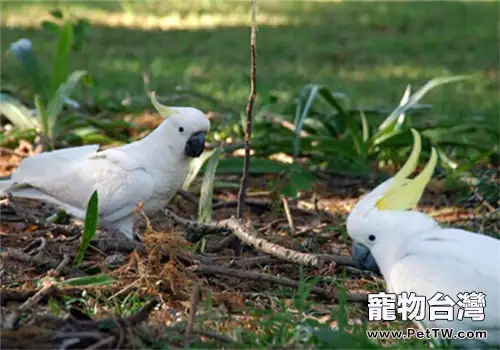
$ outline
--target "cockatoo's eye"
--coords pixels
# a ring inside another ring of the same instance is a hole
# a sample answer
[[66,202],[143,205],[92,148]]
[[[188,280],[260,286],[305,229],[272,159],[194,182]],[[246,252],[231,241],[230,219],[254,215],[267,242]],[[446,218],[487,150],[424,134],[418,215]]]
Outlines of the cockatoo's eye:
[[181,126],[182,127],[178,127],[180,128],[178,129],[180,133],[183,133],[184,132],[184,128]]
[[368,240],[372,242],[376,240],[376,239],[375,235],[369,235],[368,238]]

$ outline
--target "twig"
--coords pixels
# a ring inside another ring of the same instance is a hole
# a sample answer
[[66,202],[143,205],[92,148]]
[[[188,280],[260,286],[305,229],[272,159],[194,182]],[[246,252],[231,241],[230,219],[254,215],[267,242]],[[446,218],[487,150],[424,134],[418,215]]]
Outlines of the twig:
[[246,110],[245,144],[245,150],[243,171],[241,179],[240,189],[238,195],[237,218],[242,218],[243,214],[243,208],[245,200],[247,187],[249,169],[252,129],[252,117],[253,107],[256,95],[256,0],[252,0],[252,6],[250,46],[250,73],[251,77],[250,84],[250,93]]
[[[59,266],[59,262],[47,257],[42,258],[35,256],[31,256],[23,252],[13,248],[9,248],[6,252],[0,253],[0,259],[5,260],[11,259],[27,263],[34,265],[38,267],[42,265],[47,265],[51,269],[55,269]],[[73,275],[82,276],[86,274],[79,269],[74,268],[66,266],[62,268],[62,272],[66,275]]]
[[207,247],[207,251],[211,253],[214,253],[219,252],[225,248],[233,244],[238,238],[232,234],[225,237],[218,241],[214,244]]
[[10,148],[0,147],[0,152],[5,153],[12,155],[14,155],[21,158],[26,158],[24,157],[30,156],[18,152],[14,150],[8,149]]
[[[238,269],[234,269],[212,265],[199,265],[189,268],[197,272],[216,275],[223,275],[238,278],[243,278],[255,281],[262,282],[272,283],[294,288],[298,288],[300,284],[299,282],[285,277],[280,277],[273,275]],[[311,291],[316,294],[328,300],[338,300],[339,298],[338,292],[334,290],[332,291],[319,287],[313,287]],[[346,298],[348,301],[359,302],[367,302],[367,295],[363,294],[357,294],[347,293]]]
[[248,244],[263,253],[268,254],[283,260],[315,267],[320,267],[324,266],[324,261],[319,257],[313,254],[309,254],[303,253],[289,249],[268,241],[262,238],[257,237],[255,233],[244,227],[240,220],[232,217],[226,221],[227,227],[242,241]]
[[481,204],[482,204],[487,208],[489,212],[495,212],[497,209],[491,205],[491,203],[482,196],[476,189],[471,186],[469,186],[469,190],[479,199],[480,203]]
[[100,340],[96,343],[85,348],[84,350],[93,350],[102,348],[104,346],[112,344],[115,340],[115,338],[114,336],[110,336]]
[[190,192],[182,190],[180,190],[176,193],[180,196],[186,200],[198,206],[199,202],[198,198],[193,194]]
[[[47,240],[43,237],[38,237],[38,238],[34,240],[29,243],[23,248],[23,252],[28,253],[26,254],[32,253],[32,249],[33,250],[38,253],[40,253],[44,251],[47,246]],[[37,248],[36,245],[39,244]]]
[[244,227],[242,223],[237,219],[233,217],[229,219],[223,220],[215,224],[204,224],[185,219],[181,217],[169,210],[165,209],[165,215],[176,224],[178,224],[186,228],[191,232],[186,233],[186,237],[190,242],[195,242],[205,235],[211,234],[232,232],[234,234],[224,238],[210,248],[211,252],[219,251],[236,240],[238,239],[244,242],[265,254],[271,255],[280,259],[291,262],[303,264],[308,266],[321,267],[324,265],[323,259],[315,254],[308,254],[295,251],[270,242],[262,238],[257,237],[255,233]]
[[119,318],[115,317],[97,320],[72,320],[75,324],[86,327],[99,327],[106,326],[110,324],[115,324],[120,323],[127,327],[132,327],[138,324],[147,320],[150,313],[155,307],[159,302],[157,298],[155,298],[146,304],[134,314],[128,317],[123,318]]
[[296,234],[296,231],[292,216],[290,210],[288,202],[288,200],[285,196],[281,196],[281,198],[283,205],[286,217],[287,220],[289,225],[291,234],[294,235]]
[[50,286],[46,286],[41,289],[32,296],[21,305],[12,313],[8,315],[5,321],[4,328],[11,329],[15,328],[18,323],[23,312],[34,308],[40,301],[50,295],[53,295],[59,293],[59,289],[51,285]]
[[188,241],[193,242],[197,242],[206,235],[228,233],[228,229],[224,226],[224,220],[216,224],[209,224],[199,223],[195,221],[185,219],[179,216],[169,209],[165,208],[164,211],[167,220],[169,220],[172,224],[181,226],[187,230],[185,237]]
[[53,273],[54,276],[59,276],[63,270],[69,264],[71,260],[70,256],[68,254],[64,254],[63,259],[59,265],[56,268]]
[[197,306],[201,298],[201,285],[199,282],[194,288],[191,295],[190,308],[190,313],[188,321],[185,332],[184,345],[186,348],[189,346],[192,334],[194,329],[196,316]]
[[351,257],[346,255],[342,255],[324,254],[317,254],[315,255],[322,259],[326,262],[334,262],[339,265],[350,266],[356,267]]
[[246,257],[242,259],[237,260],[233,260],[226,264],[225,263],[225,267],[230,267],[234,265],[235,265],[241,268],[249,269],[255,266],[262,266],[271,263],[274,261],[282,262],[279,260],[271,256],[263,255],[259,256],[247,258]]
[[[245,205],[248,207],[258,209],[264,211],[268,211],[271,207],[272,206],[268,203],[256,201],[245,200]],[[213,204],[212,209],[214,210],[226,208],[232,208],[237,207],[238,203],[238,201],[220,201],[218,202]]]
[[[233,343],[234,341],[232,338],[226,335],[215,332],[215,331],[194,329],[192,332],[193,335],[203,336],[211,338],[220,341],[228,343]],[[186,327],[184,324],[175,324],[169,327],[165,327],[160,325],[147,325],[148,331],[152,329],[158,334],[164,334],[169,331],[172,331],[180,333],[185,333]]]

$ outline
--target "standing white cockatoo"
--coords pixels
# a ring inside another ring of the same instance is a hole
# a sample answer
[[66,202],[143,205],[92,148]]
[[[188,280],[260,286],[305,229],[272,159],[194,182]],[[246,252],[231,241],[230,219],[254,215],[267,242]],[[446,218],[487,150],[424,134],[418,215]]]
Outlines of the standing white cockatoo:
[[[457,303],[455,305],[453,320],[429,320],[429,310],[427,306],[423,325],[428,328],[452,328],[456,331],[461,330],[485,330],[489,333],[485,343],[500,345],[500,240],[481,234],[453,228],[443,228],[430,216],[424,213],[410,210],[420,199],[427,184],[430,180],[437,162],[437,154],[434,147],[429,161],[421,173],[413,179],[407,178],[416,167],[421,149],[421,140],[419,134],[413,129],[414,144],[410,157],[400,171],[393,177],[381,184],[359,201],[347,218],[347,232],[354,242],[353,249],[353,258],[358,265],[370,268],[376,267],[369,261],[373,257],[385,280],[388,292],[398,294],[405,292],[425,296],[427,301],[439,292],[450,297],[456,302],[461,300],[456,296],[460,293],[484,293],[485,297],[484,321],[480,321],[465,317],[459,320]],[[461,346],[475,347],[479,344],[472,340],[457,340]]]
[[105,228],[118,230],[133,240],[133,226],[137,217],[133,210],[141,200],[144,212],[148,215],[155,213],[168,203],[181,186],[187,175],[191,158],[200,156],[204,149],[206,133],[210,130],[210,122],[206,115],[196,108],[186,107],[169,107],[160,105],[153,91],[151,98],[153,105],[165,119],[156,129],[142,139],[120,147],[99,151],[99,145],[89,145],[46,152],[24,159],[9,180],[0,181],[0,194],[9,192],[13,197],[38,199],[56,205],[77,218],[84,219],[88,202],[93,192],[97,190],[99,197],[99,223]]

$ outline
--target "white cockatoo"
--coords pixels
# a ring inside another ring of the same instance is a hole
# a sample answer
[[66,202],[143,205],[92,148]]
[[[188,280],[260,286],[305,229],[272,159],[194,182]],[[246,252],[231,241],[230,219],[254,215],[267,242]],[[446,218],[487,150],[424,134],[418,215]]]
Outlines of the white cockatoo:
[[[500,346],[500,240],[481,234],[453,228],[443,228],[430,216],[424,213],[410,210],[420,199],[427,184],[430,180],[437,162],[437,154],[434,147],[429,161],[421,173],[413,179],[407,179],[416,167],[421,149],[421,140],[419,134],[412,129],[414,144],[410,157],[400,171],[393,177],[382,183],[358,202],[347,219],[347,231],[353,242],[353,259],[359,265],[371,268],[379,268],[385,280],[388,292],[398,295],[403,292],[414,293],[418,296],[425,296],[427,302],[439,292],[455,301],[453,320],[429,320],[429,305],[426,304],[425,317],[419,327],[424,328],[452,328],[456,331],[463,330],[484,330],[488,332],[488,337],[484,342],[490,345]],[[463,309],[458,293],[484,293],[485,297],[484,320],[458,317],[459,309]],[[479,343],[473,340],[451,340],[461,346],[476,347]],[[373,257],[377,266],[373,265]]]
[[161,105],[153,92],[150,97],[153,105],[165,119],[156,129],[142,139],[120,147],[98,151],[99,145],[89,145],[46,152],[24,159],[9,180],[0,181],[0,194],[7,193],[14,197],[38,199],[57,206],[79,219],[84,219],[88,202],[93,192],[97,190],[99,198],[99,223],[105,228],[120,231],[132,240],[134,236],[133,229],[137,216],[133,210],[141,200],[146,215],[153,214],[166,205],[179,189],[187,175],[191,158],[200,156],[204,149],[206,133],[210,130],[210,122],[206,115],[196,108],[186,107],[169,107]]

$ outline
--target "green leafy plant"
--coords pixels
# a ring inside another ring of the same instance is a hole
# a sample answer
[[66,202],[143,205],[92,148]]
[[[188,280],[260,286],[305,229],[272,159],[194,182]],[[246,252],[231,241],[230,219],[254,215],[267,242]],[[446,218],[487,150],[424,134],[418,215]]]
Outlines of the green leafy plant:
[[75,259],[75,266],[79,266],[83,260],[86,251],[89,245],[97,230],[98,224],[98,195],[97,191],[94,191],[90,198],[88,202],[85,219],[82,239],[80,247],[77,255]]
[[[410,120],[410,116],[427,114],[431,106],[418,103],[430,91],[443,84],[456,83],[469,78],[465,76],[433,78],[413,93],[409,85],[405,91],[399,105],[387,114],[386,109],[351,107],[351,102],[345,95],[333,92],[324,85],[309,84],[302,88],[297,97],[295,103],[286,103],[281,106],[274,101],[264,106],[256,118],[259,127],[254,136],[253,146],[257,157],[267,157],[273,153],[284,152],[292,156],[296,162],[301,158],[309,159],[311,164],[319,164],[320,168],[345,169],[354,172],[366,172],[372,168],[372,164],[389,159],[403,160],[404,152],[411,143],[410,127],[417,127],[423,136],[425,152],[429,150],[431,143],[440,152],[443,165],[454,169],[459,165],[450,157],[457,156],[468,164],[467,159],[461,151],[465,150],[470,154],[484,158],[491,155],[491,147],[485,145],[479,138],[486,133],[498,138],[500,135],[494,127],[476,122],[465,125],[444,125],[430,122],[422,123],[423,118]],[[385,115],[387,116],[378,124],[373,123]]]
[[219,147],[212,151],[205,171],[202,184],[198,212],[198,221],[204,223],[211,222],[212,218],[212,210],[213,192],[215,179],[215,175],[219,160],[219,156],[223,148]]
[[80,80],[88,74],[84,71],[75,71],[70,75],[66,81],[59,85],[59,87],[46,107],[44,107],[43,102],[38,97],[38,95],[35,96],[35,104],[37,112],[42,128],[42,134],[46,139],[46,145],[49,145],[53,149],[55,144],[55,140],[59,132],[63,131],[57,126],[57,118],[62,110],[64,102],[71,94]]
[[52,65],[52,69],[47,80],[46,74],[40,68],[37,56],[30,40],[23,38],[12,44],[8,51],[16,57],[21,66],[34,94],[35,113],[31,111],[19,101],[6,93],[2,93],[0,103],[0,112],[12,123],[16,130],[20,131],[35,129],[41,132],[44,138],[46,148],[54,148],[56,138],[61,131],[58,124],[58,118],[65,105],[80,106],[70,98],[81,79],[88,84],[92,83],[89,76],[84,70],[76,71],[70,74],[71,52],[81,50],[84,40],[88,35],[90,24],[84,20],[69,18],[63,21],[64,17],[60,10],[54,10],[50,13],[55,20],[43,22],[43,27],[56,34],[57,38]]

